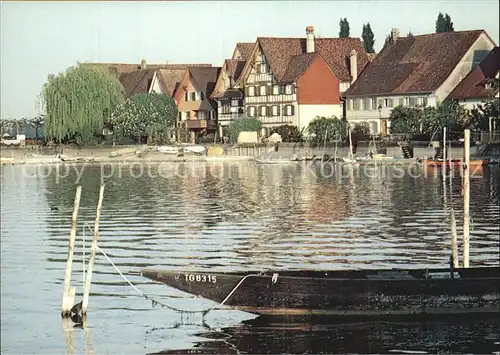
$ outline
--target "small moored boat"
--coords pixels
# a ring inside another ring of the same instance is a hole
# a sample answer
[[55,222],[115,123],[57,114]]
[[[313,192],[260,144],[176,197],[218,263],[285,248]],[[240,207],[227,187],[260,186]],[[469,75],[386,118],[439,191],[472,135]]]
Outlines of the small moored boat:
[[202,297],[232,308],[258,314],[330,315],[347,316],[376,316],[481,313],[495,313],[500,315],[500,267],[475,267],[454,269],[397,269],[375,270],[325,271],[288,271],[266,272],[212,272],[202,271],[180,272],[153,270],[142,270],[142,276],[188,293]]

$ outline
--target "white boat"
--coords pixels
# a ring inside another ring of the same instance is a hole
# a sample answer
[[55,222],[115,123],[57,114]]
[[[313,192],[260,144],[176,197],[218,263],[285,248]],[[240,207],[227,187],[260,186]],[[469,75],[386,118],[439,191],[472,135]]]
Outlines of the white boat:
[[159,146],[158,149],[158,151],[166,154],[178,154],[179,152],[179,148],[175,146]]
[[186,152],[189,152],[199,154],[205,153],[206,149],[204,146],[198,145],[190,145],[192,146],[187,146],[182,149]]

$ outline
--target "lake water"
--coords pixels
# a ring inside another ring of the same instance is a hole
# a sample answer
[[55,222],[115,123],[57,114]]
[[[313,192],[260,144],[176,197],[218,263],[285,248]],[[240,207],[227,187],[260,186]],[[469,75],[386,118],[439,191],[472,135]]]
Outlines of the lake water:
[[[83,185],[78,222],[77,246],[74,259],[72,285],[77,287],[77,303],[82,299],[83,249],[89,259],[91,235],[85,224],[93,225],[101,180],[106,183],[100,226],[100,247],[138,289],[164,303],[183,309],[197,309],[212,305],[136,275],[142,268],[240,270],[319,269],[398,267],[447,267],[450,255],[449,214],[445,209],[453,206],[457,214],[459,238],[462,224],[462,200],[458,175],[443,187],[441,175],[417,170],[400,174],[378,168],[348,170],[335,174],[316,165],[261,165],[251,162],[233,163],[189,163],[147,167],[138,165],[74,166],[1,166],[1,354],[80,354],[84,353],[109,354],[192,353],[357,353],[405,351],[490,353],[500,350],[499,319],[421,323],[386,323],[340,324],[331,318],[308,322],[259,318],[239,311],[212,311],[203,319],[197,315],[186,316],[165,308],[156,307],[125,282],[102,254],[98,254],[93,277],[86,330],[63,331],[60,309],[73,203],[76,185]],[[499,265],[499,168],[493,166],[471,179],[471,265]]]

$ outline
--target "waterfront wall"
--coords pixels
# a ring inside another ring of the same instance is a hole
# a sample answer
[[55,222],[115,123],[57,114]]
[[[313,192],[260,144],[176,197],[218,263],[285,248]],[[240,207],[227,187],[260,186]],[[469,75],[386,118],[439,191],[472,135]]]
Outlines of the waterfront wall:
[[[62,154],[73,157],[108,157],[110,153],[123,148],[148,148],[145,146],[131,146],[87,147],[61,146],[27,146],[23,148],[19,147],[3,147],[0,149],[1,157],[10,158],[23,158],[35,154],[47,156]],[[294,154],[312,156],[314,155],[319,156],[326,154],[332,156],[335,154],[335,147],[331,146],[324,147],[309,147],[291,143],[282,143],[279,148],[280,155],[289,155]],[[227,145],[223,147],[226,156],[256,157],[275,150],[273,146],[233,146]],[[426,146],[413,146],[414,158],[418,158],[433,157],[435,148]],[[402,152],[400,146],[384,147],[388,156],[398,158],[402,158]],[[463,147],[453,147],[449,150],[452,158],[457,159],[463,157]],[[369,145],[362,145],[357,147],[356,156],[361,156],[369,153],[370,149]],[[339,146],[337,149],[337,157],[347,157],[349,148],[345,146]],[[476,147],[471,147],[471,154],[476,151]],[[204,145],[208,148],[209,145]]]

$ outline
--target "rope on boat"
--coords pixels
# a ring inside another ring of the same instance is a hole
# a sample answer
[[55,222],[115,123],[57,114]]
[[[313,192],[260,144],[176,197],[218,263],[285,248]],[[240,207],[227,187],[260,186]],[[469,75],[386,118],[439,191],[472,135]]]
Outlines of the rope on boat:
[[[221,303],[213,307],[197,310],[187,310],[178,308],[164,303],[155,299],[149,295],[146,294],[136,287],[121,271],[104,251],[97,245],[97,248],[114,268],[125,281],[136,291],[147,300],[151,302],[153,308],[158,305],[165,308],[184,314],[192,314],[201,313],[203,317],[212,310],[223,309],[225,304],[229,298],[233,295],[237,288],[242,284],[244,280],[251,276],[259,276],[255,274],[249,274],[242,278],[239,282],[231,291]],[[91,228],[87,223],[86,227],[87,226],[92,233],[93,233]],[[272,275],[277,279],[277,273],[276,276]]]

